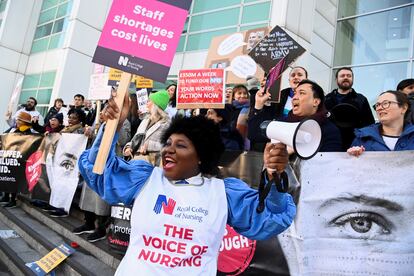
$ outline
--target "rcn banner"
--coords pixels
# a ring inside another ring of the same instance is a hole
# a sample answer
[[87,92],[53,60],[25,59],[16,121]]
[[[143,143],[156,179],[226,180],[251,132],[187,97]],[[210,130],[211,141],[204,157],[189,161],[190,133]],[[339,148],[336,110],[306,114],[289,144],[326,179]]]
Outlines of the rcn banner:
[[43,140],[43,136],[39,135],[25,135],[14,133],[1,135],[0,166],[0,191],[11,192],[20,192],[27,193],[30,187],[35,185],[41,175],[41,162],[43,151],[40,151],[39,148]]
[[225,79],[224,76],[224,69],[198,69],[194,70],[180,70],[177,89],[177,108],[182,109],[209,108],[223,108],[225,99],[224,94]]
[[287,260],[291,275],[413,275],[414,261],[414,151],[398,152],[365,152],[358,158],[349,156],[344,153],[327,153],[319,154],[310,160],[302,162],[299,167],[301,187],[297,215],[293,224],[279,238]]
[[183,0],[179,1],[171,0],[114,0],[111,7],[100,38],[92,61],[104,65],[137,75],[143,76],[161,82],[165,82],[188,14],[188,11],[191,5],[191,0]]

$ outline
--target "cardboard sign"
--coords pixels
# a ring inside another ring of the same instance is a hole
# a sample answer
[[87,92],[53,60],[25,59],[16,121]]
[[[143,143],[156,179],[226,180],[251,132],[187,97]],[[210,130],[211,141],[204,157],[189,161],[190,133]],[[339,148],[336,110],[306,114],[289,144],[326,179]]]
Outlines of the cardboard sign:
[[194,108],[223,108],[225,99],[224,92],[225,81],[224,74],[224,69],[200,69],[196,70],[180,70],[177,89],[177,108],[183,108],[187,109]]
[[73,248],[66,244],[61,244],[55,248],[42,258],[38,261],[25,264],[38,276],[43,276],[49,273],[55,268],[69,256],[75,252]]
[[100,38],[92,61],[101,64],[109,66],[133,74],[139,75],[153,79],[160,82],[165,82],[186,20],[191,3],[191,0],[183,0],[179,1],[169,0],[114,0],[111,7]]
[[265,72],[269,72],[271,68],[275,66],[281,59],[286,58],[283,71],[293,62],[301,55],[305,52],[305,49],[300,45],[291,37],[290,37],[281,27],[277,26],[272,29],[268,35],[263,39],[249,52],[249,56],[252,57],[255,62],[261,65],[261,66]]
[[100,74],[95,74],[91,75],[90,80],[90,84],[88,94],[88,99],[93,100],[106,100],[110,98],[111,92],[111,86],[108,85],[108,74],[106,73],[98,73]]
[[263,77],[264,71],[246,54],[269,32],[269,28],[264,27],[246,31],[214,37],[211,41],[205,65],[206,68],[227,68],[228,73],[226,75],[226,83],[245,83],[247,76],[252,75],[256,76],[259,80]]
[[271,68],[267,77],[265,88],[271,95],[269,102],[274,102],[279,103],[280,101],[280,92],[281,78],[286,60],[286,58],[282,58],[275,66]]
[[[137,88],[152,88],[153,86],[153,80],[145,78],[141,76],[134,75],[132,78],[131,83],[134,83]],[[121,78],[122,71],[110,67],[108,81],[108,85],[113,86],[118,86]]]

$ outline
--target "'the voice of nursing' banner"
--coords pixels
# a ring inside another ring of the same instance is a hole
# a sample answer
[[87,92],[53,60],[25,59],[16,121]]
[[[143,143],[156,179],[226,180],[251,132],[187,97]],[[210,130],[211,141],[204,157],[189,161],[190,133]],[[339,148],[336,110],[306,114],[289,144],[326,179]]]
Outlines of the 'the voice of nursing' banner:
[[161,82],[165,82],[188,14],[188,11],[191,5],[191,0],[182,0],[178,1],[170,0],[114,0],[111,7],[93,58],[93,62],[109,66],[123,71],[142,76]]
[[297,215],[294,222],[286,232],[279,236],[289,267],[291,275],[412,275],[414,264],[414,151],[402,151],[398,152],[366,152],[358,158],[350,156],[345,153],[325,153],[316,155],[313,159],[301,162],[300,169],[301,189]]

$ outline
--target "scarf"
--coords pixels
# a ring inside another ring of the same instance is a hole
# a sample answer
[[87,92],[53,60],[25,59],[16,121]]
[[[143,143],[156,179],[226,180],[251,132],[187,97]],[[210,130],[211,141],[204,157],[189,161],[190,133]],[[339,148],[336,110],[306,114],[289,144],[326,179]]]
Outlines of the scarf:
[[66,127],[62,129],[61,133],[73,133],[77,131],[78,129],[82,128],[82,124],[80,123],[78,123],[78,124],[70,126],[66,126]]

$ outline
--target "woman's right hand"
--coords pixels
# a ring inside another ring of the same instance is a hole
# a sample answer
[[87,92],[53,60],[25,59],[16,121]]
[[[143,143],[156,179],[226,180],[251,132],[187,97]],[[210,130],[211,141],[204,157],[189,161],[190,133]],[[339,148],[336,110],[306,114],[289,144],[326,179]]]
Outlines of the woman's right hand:
[[365,150],[364,146],[360,145],[362,146],[354,146],[348,149],[347,152],[350,155],[357,157],[361,155]]
[[[109,120],[115,119],[119,117],[118,125],[117,127],[117,131],[119,131],[128,115],[129,111],[129,97],[128,93],[125,93],[125,97],[124,97],[122,106],[119,108],[116,103],[114,98],[112,96],[109,100],[107,105],[103,111],[104,115],[104,119],[105,118]],[[116,92],[112,92],[113,96]]]
[[266,101],[270,99],[271,98],[271,94],[268,92],[268,88],[265,94],[264,87],[261,87],[257,92],[255,96],[255,109],[260,110],[264,107]]
[[132,152],[132,148],[130,147],[126,147],[123,152],[123,155],[126,157],[133,157]]

